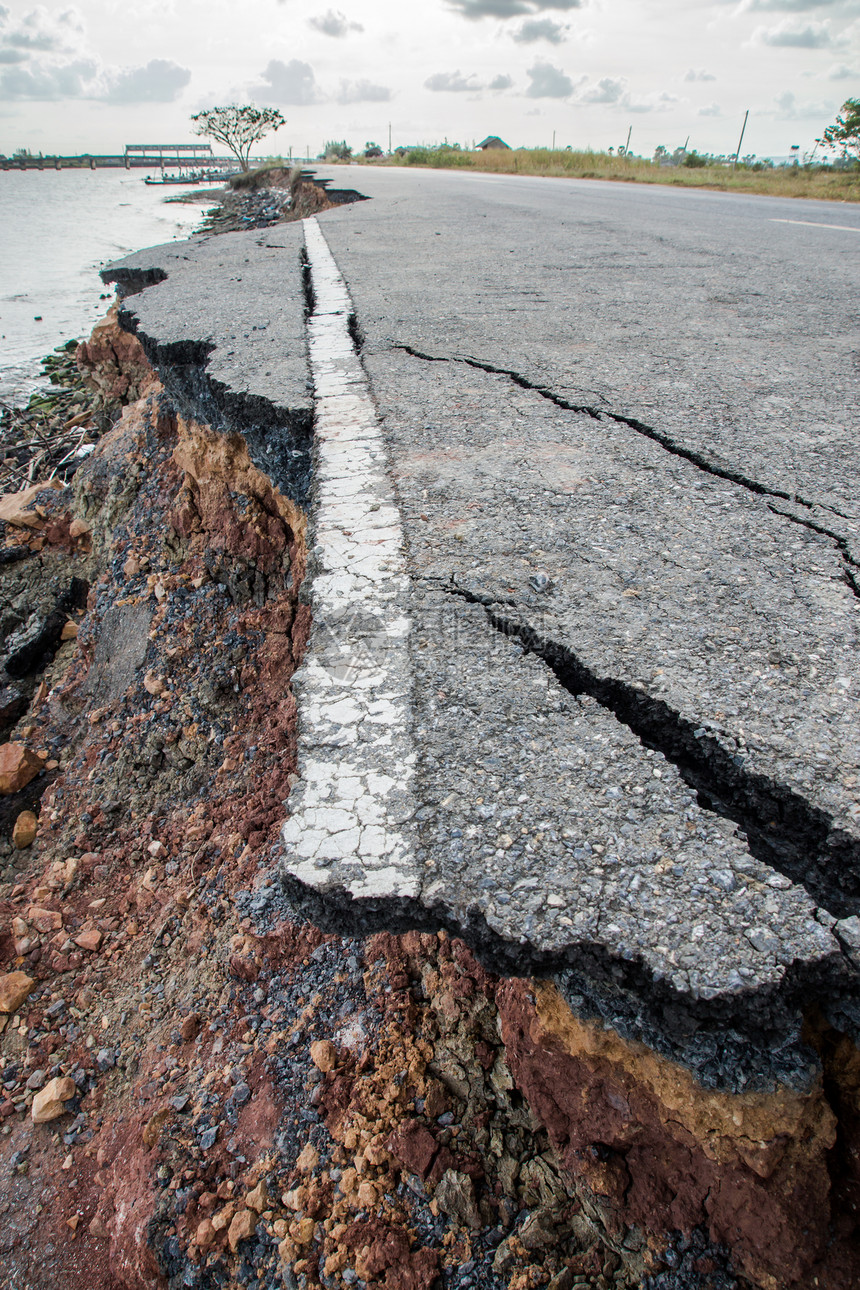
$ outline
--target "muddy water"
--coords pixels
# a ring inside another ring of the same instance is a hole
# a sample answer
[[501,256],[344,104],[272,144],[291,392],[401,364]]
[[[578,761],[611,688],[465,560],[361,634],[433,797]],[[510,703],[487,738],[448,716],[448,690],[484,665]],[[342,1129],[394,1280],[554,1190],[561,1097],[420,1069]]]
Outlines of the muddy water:
[[165,202],[165,194],[174,195],[180,190],[145,185],[142,171],[114,170],[0,172],[0,402],[22,404],[38,383],[40,357],[65,340],[84,337],[107,305],[98,271],[102,264],[139,248],[185,237],[199,224],[202,212],[214,199],[191,204]]

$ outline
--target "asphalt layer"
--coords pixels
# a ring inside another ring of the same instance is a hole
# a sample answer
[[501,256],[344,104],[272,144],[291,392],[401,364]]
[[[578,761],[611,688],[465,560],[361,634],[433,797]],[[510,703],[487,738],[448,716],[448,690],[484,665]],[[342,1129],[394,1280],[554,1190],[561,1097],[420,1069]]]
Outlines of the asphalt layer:
[[[364,900],[346,827],[314,876],[287,852],[286,869],[310,913],[344,927],[448,925],[506,971],[555,971],[574,1004],[690,1063],[708,1082],[741,1085],[809,1079],[810,1061],[798,1039],[801,1009],[815,999],[839,1026],[854,1030],[860,899],[860,830],[857,630],[856,343],[857,214],[853,208],[630,186],[362,169],[354,185],[374,200],[324,213],[318,221],[351,296],[356,336],[384,432],[410,581],[414,765],[409,871]],[[302,302],[296,227],[195,242],[190,260],[143,253],[121,270],[157,267],[171,276],[124,306],[159,367],[192,407],[201,388],[219,390],[218,407],[241,408],[246,392],[281,409],[280,423],[294,425],[309,408],[296,321]],[[318,622],[307,665],[325,667],[331,623]],[[365,656],[376,629],[346,615],[357,653]]]
[[148,356],[182,410],[221,428],[244,433],[259,464],[299,502],[307,501],[314,402],[308,376],[304,285],[301,260],[302,234],[298,224],[285,224],[261,230],[204,236],[145,249],[110,265],[102,277],[116,284],[122,300],[120,322],[139,337]]

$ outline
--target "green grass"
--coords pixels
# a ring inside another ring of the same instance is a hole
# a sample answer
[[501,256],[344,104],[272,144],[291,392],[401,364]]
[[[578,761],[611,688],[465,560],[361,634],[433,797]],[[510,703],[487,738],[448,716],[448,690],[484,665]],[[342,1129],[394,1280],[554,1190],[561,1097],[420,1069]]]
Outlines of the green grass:
[[663,167],[646,160],[595,152],[574,152],[546,149],[520,149],[505,151],[469,152],[444,147],[439,149],[421,148],[405,157],[365,162],[360,157],[353,160],[366,165],[413,165],[422,167],[471,170],[477,172],[605,180],[619,182],[659,184],[668,186],[841,201],[860,201],[860,168],[844,170],[827,167],[785,167],[757,170],[740,165],[733,170],[727,166],[683,167]]

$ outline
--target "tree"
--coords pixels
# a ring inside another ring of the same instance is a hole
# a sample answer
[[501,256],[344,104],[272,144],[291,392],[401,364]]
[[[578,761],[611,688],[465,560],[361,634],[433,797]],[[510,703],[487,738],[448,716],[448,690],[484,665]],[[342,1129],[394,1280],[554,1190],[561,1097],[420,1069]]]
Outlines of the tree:
[[326,142],[323,152],[323,156],[325,160],[331,160],[350,161],[352,154],[352,148],[347,144],[345,140],[341,141],[330,140]]
[[835,122],[825,130],[821,141],[828,148],[841,151],[843,157],[860,161],[860,99],[848,99],[842,106]]
[[259,108],[249,105],[229,105],[214,108],[192,115],[191,120],[197,123],[196,134],[210,137],[223,144],[236,156],[243,172],[249,171],[249,156],[252,146],[269,133],[277,130],[286,123],[280,111],[274,108]]

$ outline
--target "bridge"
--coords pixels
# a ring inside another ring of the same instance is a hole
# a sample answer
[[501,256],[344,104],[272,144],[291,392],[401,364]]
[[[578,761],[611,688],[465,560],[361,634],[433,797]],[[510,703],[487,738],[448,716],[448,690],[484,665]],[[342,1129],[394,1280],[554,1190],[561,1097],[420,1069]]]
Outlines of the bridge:
[[233,158],[213,155],[210,144],[151,144],[129,144],[121,154],[84,154],[66,156],[20,152],[10,157],[0,154],[0,170],[16,170],[132,168],[144,168],[151,169],[168,166],[188,167],[203,166],[225,169],[236,164]]
[[126,168],[137,166],[194,166],[213,163],[215,159],[210,144],[129,144],[125,146],[124,159]]

